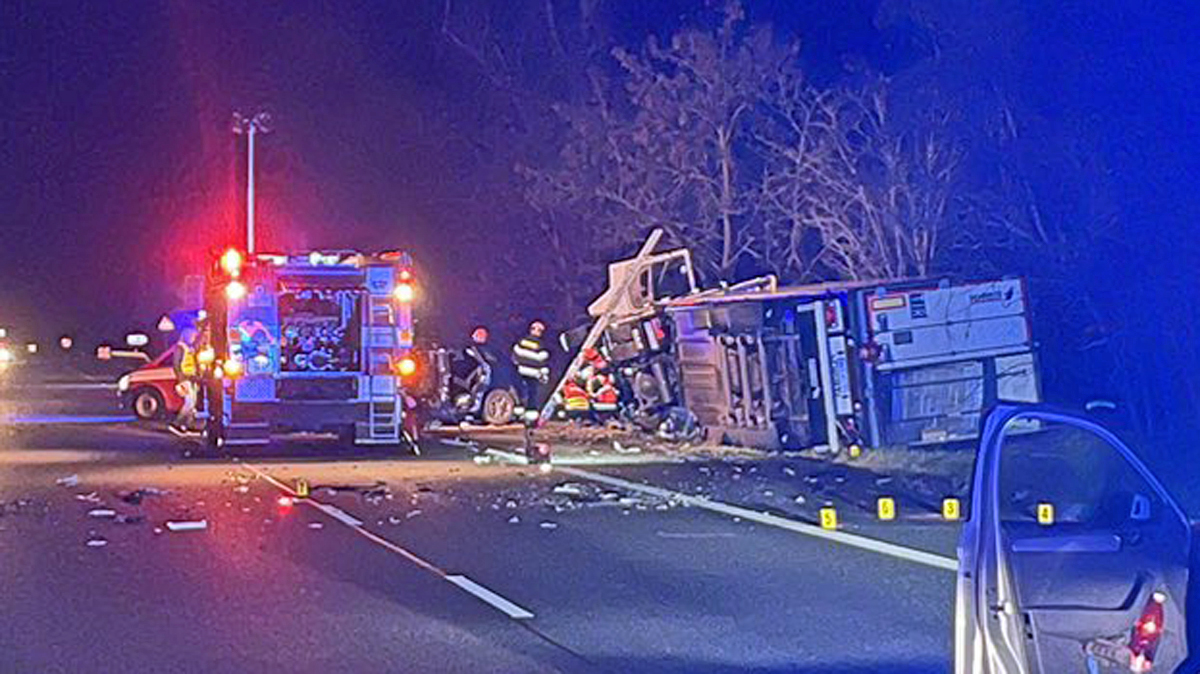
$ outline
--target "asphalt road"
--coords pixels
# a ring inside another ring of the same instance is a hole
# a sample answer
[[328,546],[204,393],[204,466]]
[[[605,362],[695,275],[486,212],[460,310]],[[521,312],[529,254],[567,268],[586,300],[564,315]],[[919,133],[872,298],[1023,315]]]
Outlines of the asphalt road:
[[[951,669],[953,573],[945,568],[767,523],[589,479],[592,474],[704,495],[760,512],[755,493],[821,505],[829,498],[818,487],[767,462],[737,468],[760,476],[750,490],[730,490],[729,463],[621,466],[545,473],[503,463],[477,464],[467,449],[430,441],[420,457],[375,457],[325,443],[284,443],[259,456],[203,461],[183,458],[176,440],[158,430],[91,418],[116,414],[93,389],[55,390],[50,413],[26,404],[0,430],[0,672],[239,672],[280,670],[292,672],[945,672]],[[848,503],[842,510],[842,531],[952,558],[956,527],[926,517],[882,523]],[[312,498],[285,504],[278,501],[301,478],[309,484]],[[166,522],[206,520],[203,531],[170,531]],[[771,509],[782,522],[805,522],[805,512]]]

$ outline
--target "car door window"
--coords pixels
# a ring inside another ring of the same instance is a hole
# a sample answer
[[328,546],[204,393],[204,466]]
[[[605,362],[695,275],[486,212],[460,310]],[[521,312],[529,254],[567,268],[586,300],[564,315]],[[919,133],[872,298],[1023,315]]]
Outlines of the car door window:
[[1082,427],[1040,420],[1036,423],[1018,419],[1005,428],[1003,453],[1001,459],[1000,521],[1008,528],[1025,531],[1067,526],[1082,532],[1112,531],[1153,525],[1163,520],[1165,502],[1162,495],[1118,449],[1096,432]]

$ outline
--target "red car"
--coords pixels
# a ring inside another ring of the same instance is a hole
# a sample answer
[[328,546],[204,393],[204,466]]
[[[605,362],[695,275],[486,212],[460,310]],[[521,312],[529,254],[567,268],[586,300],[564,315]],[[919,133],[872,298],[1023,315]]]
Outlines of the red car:
[[176,389],[177,379],[173,364],[174,346],[153,360],[138,368],[121,376],[116,384],[122,407],[130,409],[139,420],[152,420],[176,413],[182,408],[183,400]]

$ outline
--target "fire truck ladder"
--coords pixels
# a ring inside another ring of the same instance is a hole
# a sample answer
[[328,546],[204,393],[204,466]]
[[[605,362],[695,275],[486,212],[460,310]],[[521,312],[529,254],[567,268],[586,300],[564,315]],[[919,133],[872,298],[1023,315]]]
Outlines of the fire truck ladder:
[[365,337],[367,362],[368,408],[367,433],[356,441],[361,444],[399,444],[402,439],[402,404],[391,362],[397,342],[395,312],[390,296],[368,295],[368,312]]

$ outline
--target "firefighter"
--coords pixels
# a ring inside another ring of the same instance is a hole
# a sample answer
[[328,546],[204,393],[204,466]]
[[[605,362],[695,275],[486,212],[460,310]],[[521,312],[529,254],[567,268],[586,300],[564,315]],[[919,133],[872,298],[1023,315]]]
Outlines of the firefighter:
[[589,416],[591,405],[588,392],[583,382],[586,382],[586,372],[566,382],[562,388],[563,408],[566,417],[574,421],[585,419]]
[[183,399],[183,403],[172,426],[179,431],[186,432],[190,430],[194,421],[199,393],[199,371],[197,355],[197,348],[199,340],[199,333],[197,329],[189,327],[182,330],[173,355],[173,364],[176,380],[176,390]]
[[598,421],[605,421],[615,417],[618,411],[619,401],[619,394],[612,377],[606,370],[599,370],[588,380],[588,392],[592,408]]
[[530,324],[528,334],[512,346],[512,357],[519,376],[521,399],[518,411],[527,425],[533,425],[539,417],[542,385],[548,384],[550,375],[549,362],[550,353],[541,343],[546,330],[545,324],[540,321],[534,321]]

